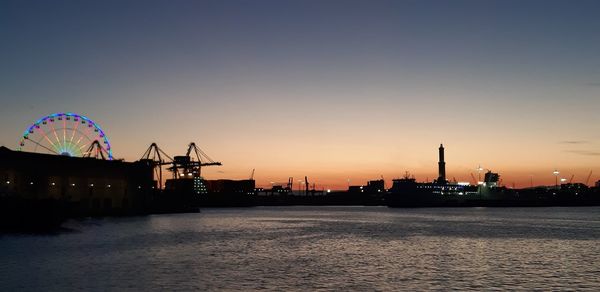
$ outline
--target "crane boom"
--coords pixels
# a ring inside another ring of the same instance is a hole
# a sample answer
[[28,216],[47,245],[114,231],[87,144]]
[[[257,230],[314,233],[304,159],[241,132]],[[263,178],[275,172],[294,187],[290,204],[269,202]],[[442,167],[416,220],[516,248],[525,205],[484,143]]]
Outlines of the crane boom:
[[474,184],[475,185],[479,184],[478,183],[478,180],[475,178],[473,173],[470,173],[472,180],[473,178]]
[[585,185],[588,185],[590,179],[592,175],[592,170],[590,170],[589,175],[588,174],[587,178],[585,182]]
[[306,195],[308,195],[309,189],[309,184],[307,176],[305,176],[305,187]]
[[158,180],[158,188],[162,190],[162,165],[169,165],[173,163],[173,159],[160,148],[158,146],[156,143],[152,143],[142,156],[141,160],[149,161],[153,164],[155,178],[159,179]]

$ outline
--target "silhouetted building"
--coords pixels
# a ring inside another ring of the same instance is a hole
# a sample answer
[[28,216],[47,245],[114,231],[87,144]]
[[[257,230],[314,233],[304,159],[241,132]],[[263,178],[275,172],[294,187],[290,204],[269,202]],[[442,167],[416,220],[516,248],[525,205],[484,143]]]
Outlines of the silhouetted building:
[[385,192],[385,181],[382,179],[378,180],[372,180],[367,182],[367,185],[361,186],[349,186],[348,192],[351,193],[381,193]]
[[250,206],[255,204],[256,194],[257,194],[254,179],[238,180],[220,179],[218,180],[205,180],[203,181],[206,186],[207,192],[208,193],[200,195],[199,202],[200,206],[218,206],[222,207],[237,206]]
[[560,189],[562,190],[575,191],[573,192],[583,191],[588,189],[590,188],[586,185],[582,183],[564,183],[566,184],[561,184]]
[[255,193],[255,180],[245,179],[247,180],[239,180],[221,179],[216,180],[205,180],[203,181],[206,186],[207,192],[212,193],[235,193],[246,194],[251,195]]
[[364,192],[363,188],[365,187],[361,186],[349,186],[348,191],[350,193],[357,193]]
[[156,187],[153,178],[153,166],[143,162],[126,162],[118,160],[103,160],[92,158],[80,158],[65,156],[13,151],[5,147],[0,147],[0,176],[2,183],[0,190],[0,197],[10,197],[31,200],[55,199],[68,202],[73,213],[81,215],[102,215],[116,213],[136,213],[144,211]]
[[393,179],[393,183],[390,192],[395,193],[399,193],[405,190],[413,190],[417,188],[417,183],[415,178],[414,177],[410,177],[407,172],[407,174],[404,178],[397,179]]
[[498,173],[494,173],[490,171],[489,171],[485,173],[484,178],[485,186],[490,187],[495,187],[497,186],[499,181],[499,177],[500,177]]
[[367,183],[367,186],[365,186],[366,191],[372,193],[377,193],[384,192],[385,190],[385,181],[382,179],[378,180],[372,180]]

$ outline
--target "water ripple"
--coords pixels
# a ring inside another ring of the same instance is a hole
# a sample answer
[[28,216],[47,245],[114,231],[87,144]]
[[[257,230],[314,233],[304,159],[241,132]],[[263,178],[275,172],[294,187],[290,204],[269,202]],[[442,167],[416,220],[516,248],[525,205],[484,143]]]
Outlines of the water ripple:
[[186,214],[88,220],[67,222],[68,227],[77,231],[53,235],[5,235],[0,238],[0,290],[158,290],[377,290],[596,290],[600,290],[600,208],[468,208],[446,209],[393,209],[373,207],[283,207],[279,208],[208,209],[199,214]]

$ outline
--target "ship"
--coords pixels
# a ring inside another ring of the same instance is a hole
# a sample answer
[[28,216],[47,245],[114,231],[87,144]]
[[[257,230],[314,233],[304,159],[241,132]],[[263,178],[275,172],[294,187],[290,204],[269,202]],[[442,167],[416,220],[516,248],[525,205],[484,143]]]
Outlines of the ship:
[[600,187],[589,187],[584,184],[574,184],[570,183],[547,187],[528,188],[522,189],[508,188],[499,184],[500,178],[499,174],[488,170],[485,174],[483,182],[479,182],[475,185],[453,181],[448,181],[446,177],[444,155],[444,147],[441,143],[439,149],[438,178],[431,182],[419,182],[407,172],[402,178],[392,180],[393,184],[386,194],[385,200],[388,207],[524,207],[547,206],[600,206]]

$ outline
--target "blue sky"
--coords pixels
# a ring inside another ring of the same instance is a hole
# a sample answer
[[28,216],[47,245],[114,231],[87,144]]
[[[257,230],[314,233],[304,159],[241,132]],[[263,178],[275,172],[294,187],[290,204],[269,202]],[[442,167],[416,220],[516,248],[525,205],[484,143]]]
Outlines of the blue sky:
[[[223,175],[242,177],[257,167],[257,177],[266,181],[312,172],[335,185],[354,175],[359,179],[400,174],[409,169],[425,177],[435,172],[435,150],[440,141],[455,149],[448,167],[459,177],[469,177],[470,167],[483,163],[528,182],[530,173],[545,173],[547,169],[559,168],[583,175],[598,164],[600,88],[600,2],[594,1],[51,1],[1,1],[0,6],[0,112],[0,144],[14,148],[24,128],[40,117],[54,112],[75,111],[86,115],[100,123],[110,138],[116,156],[134,161],[151,142],[157,142],[170,153],[181,152],[187,143],[194,140],[213,157],[224,162]],[[570,145],[563,141],[585,141]]]

